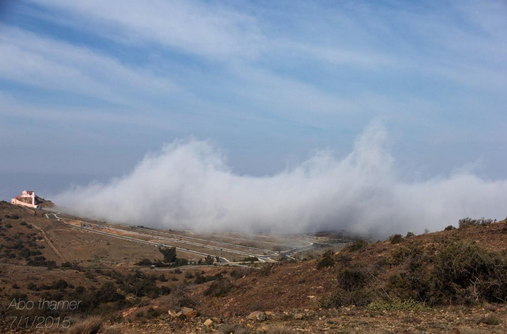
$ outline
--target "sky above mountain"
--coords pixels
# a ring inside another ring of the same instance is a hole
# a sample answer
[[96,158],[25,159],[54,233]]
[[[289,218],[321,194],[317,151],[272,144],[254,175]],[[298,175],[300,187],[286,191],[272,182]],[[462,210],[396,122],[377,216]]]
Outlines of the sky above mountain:
[[205,141],[224,150],[228,170],[235,175],[264,176],[293,168],[323,150],[340,159],[348,155],[358,135],[371,124],[382,124],[388,134],[387,145],[396,164],[397,177],[406,181],[448,176],[464,170],[487,180],[507,180],[506,130],[507,122],[507,3],[503,1],[262,1],[171,1],[97,0],[79,1],[57,0],[3,0],[0,4],[0,198],[9,198],[25,188],[33,188],[47,194],[56,194],[74,184],[84,185],[93,180],[103,181],[129,173],[148,152],[158,152],[174,140]]

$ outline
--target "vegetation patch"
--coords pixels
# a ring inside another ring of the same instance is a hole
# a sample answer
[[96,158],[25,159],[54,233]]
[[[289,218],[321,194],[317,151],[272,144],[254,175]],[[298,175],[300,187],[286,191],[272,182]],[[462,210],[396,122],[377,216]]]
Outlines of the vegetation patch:
[[389,239],[390,243],[393,244],[401,243],[403,240],[403,236],[400,234],[396,234],[389,237]]
[[222,279],[214,281],[204,292],[205,297],[206,296],[221,297],[226,296],[234,287],[234,286],[229,280],[223,279]]
[[335,261],[333,258],[333,251],[329,250],[323,254],[321,258],[318,262],[317,265],[317,269],[322,269],[327,267],[331,267],[335,265]]
[[408,299],[406,300],[395,300],[393,301],[377,300],[368,305],[368,308],[372,311],[410,311],[417,312],[426,311],[430,309],[425,303],[413,300],[414,299]]
[[368,242],[364,240],[357,240],[354,242],[345,249],[346,250],[350,252],[353,252],[358,251],[364,248],[368,245]]
[[468,217],[459,220],[459,229],[470,228],[468,227],[479,226],[485,226],[489,225],[494,222],[496,222],[496,220],[482,218],[478,219],[473,219]]

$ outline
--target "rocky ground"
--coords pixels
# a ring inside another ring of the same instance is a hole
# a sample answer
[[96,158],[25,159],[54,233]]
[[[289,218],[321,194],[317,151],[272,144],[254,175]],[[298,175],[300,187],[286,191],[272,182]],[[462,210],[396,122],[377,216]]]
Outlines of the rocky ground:
[[198,316],[194,311],[188,311],[187,316],[176,313],[162,315],[155,319],[128,322],[104,326],[103,332],[108,333],[228,333],[287,333],[399,333],[408,334],[437,333],[466,334],[507,333],[507,325],[506,320],[507,310],[506,306],[488,305],[473,307],[455,307],[437,308],[418,311],[381,311],[368,308],[348,307],[331,310],[314,310],[306,309],[287,312],[270,312],[256,311],[244,317],[233,317],[227,318]]

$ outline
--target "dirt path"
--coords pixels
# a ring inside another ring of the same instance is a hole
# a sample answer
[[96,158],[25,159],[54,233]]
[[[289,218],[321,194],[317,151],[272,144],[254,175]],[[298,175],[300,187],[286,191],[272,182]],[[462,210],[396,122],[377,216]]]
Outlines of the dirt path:
[[49,246],[54,252],[57,256],[61,258],[64,262],[66,261],[62,254],[60,252],[53,244],[49,237],[47,235],[45,231],[38,226],[32,223],[33,226],[40,231],[44,239]]

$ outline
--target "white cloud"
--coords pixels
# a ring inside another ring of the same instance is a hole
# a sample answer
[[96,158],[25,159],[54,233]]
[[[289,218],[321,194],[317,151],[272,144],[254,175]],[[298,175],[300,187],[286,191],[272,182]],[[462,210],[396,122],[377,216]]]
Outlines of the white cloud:
[[397,174],[394,160],[384,148],[387,134],[383,128],[377,125],[371,127],[357,140],[353,151],[340,161],[328,152],[322,152],[298,166],[268,177],[253,177],[234,174],[227,165],[221,151],[209,143],[195,140],[177,141],[165,147],[161,153],[149,155],[130,173],[107,183],[72,189],[57,196],[56,202],[74,213],[129,223],[169,228],[191,228],[199,230],[231,230],[284,232],[291,233],[333,229],[344,229],[381,236],[408,231],[421,232],[426,228],[437,229],[456,223],[459,218],[489,216],[500,218],[505,216],[505,202],[507,198],[507,180],[487,181],[465,171],[448,177],[416,182],[402,181]]

